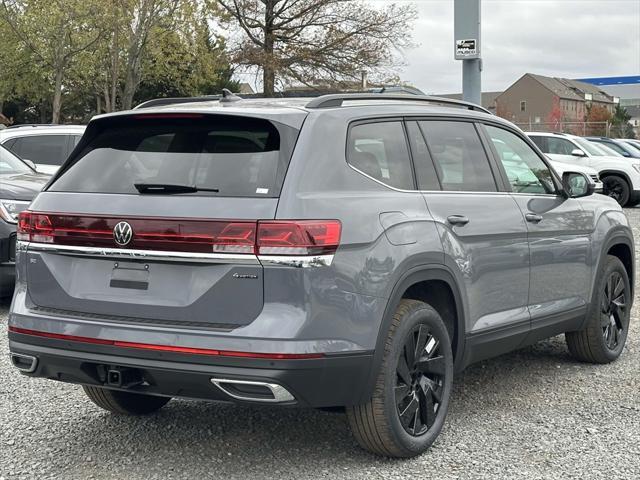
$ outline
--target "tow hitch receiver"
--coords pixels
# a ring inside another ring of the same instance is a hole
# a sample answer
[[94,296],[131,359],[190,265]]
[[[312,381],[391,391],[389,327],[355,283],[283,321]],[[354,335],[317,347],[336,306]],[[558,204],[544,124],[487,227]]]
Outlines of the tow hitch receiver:
[[113,366],[109,366],[104,368],[106,369],[104,381],[106,385],[118,388],[128,388],[143,384],[145,382],[141,371],[137,369]]

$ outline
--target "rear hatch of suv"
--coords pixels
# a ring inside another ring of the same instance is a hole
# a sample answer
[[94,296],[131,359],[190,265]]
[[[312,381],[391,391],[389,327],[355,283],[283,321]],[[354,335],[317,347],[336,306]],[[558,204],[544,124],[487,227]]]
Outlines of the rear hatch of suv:
[[255,252],[258,219],[274,219],[279,195],[298,133],[295,122],[303,122],[299,111],[288,125],[271,119],[225,114],[177,113],[136,113],[95,119],[74,154],[19,222],[19,239],[28,243],[26,274],[29,297],[35,308],[102,317],[109,320],[205,328],[232,328],[252,322],[263,308],[263,271]]

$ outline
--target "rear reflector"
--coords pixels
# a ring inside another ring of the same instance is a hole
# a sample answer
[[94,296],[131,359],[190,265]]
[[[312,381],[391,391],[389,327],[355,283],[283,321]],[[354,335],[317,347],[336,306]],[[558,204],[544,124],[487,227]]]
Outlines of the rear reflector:
[[[140,250],[209,253],[255,254],[264,255],[319,255],[335,253],[340,241],[341,223],[335,220],[274,221],[269,220],[251,221],[232,221],[197,219],[186,219],[95,216],[33,212],[28,210],[20,213],[18,223],[17,238],[22,241],[62,245],[113,248],[128,248]],[[116,226],[123,222],[128,224],[128,228],[118,230],[119,235],[115,234]]]
[[8,331],[14,333],[74,342],[110,346],[167,352],[214,356],[258,359],[281,360],[314,359],[323,358],[325,354],[319,353],[299,354],[277,353],[264,353],[231,351],[177,346],[172,346],[102,339],[46,332],[9,326]]

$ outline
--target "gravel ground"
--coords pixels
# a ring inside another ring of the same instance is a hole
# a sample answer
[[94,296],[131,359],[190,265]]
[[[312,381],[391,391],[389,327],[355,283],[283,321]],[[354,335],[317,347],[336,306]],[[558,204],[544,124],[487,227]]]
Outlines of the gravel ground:
[[[175,400],[157,414],[143,418],[120,418],[101,411],[85,398],[79,387],[45,380],[25,378],[9,367],[7,337],[0,334],[0,479],[37,478],[90,479],[137,479],[252,478],[256,479],[347,478],[372,478],[499,479],[505,478],[640,479],[640,327],[636,305],[627,346],[620,360],[611,365],[599,366],[577,363],[570,358],[562,336],[470,367],[456,379],[448,418],[443,432],[430,451],[415,459],[398,461],[377,458],[359,449],[351,436],[344,415],[294,409],[252,408],[191,401]],[[640,238],[640,208],[626,211],[633,224],[637,242]],[[0,323],[6,323],[7,303],[0,305]]]

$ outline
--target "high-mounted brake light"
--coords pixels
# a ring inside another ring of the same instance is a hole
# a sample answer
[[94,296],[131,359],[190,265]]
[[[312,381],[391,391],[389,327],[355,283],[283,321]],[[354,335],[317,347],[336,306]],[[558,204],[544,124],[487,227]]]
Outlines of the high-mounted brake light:
[[203,114],[187,113],[169,113],[167,114],[142,114],[134,115],[133,118],[138,120],[143,119],[188,119],[203,118],[204,116]]
[[[265,220],[253,221],[229,221],[200,219],[142,218],[137,217],[127,218],[107,216],[42,213],[27,210],[19,214],[17,233],[17,238],[22,241],[63,245],[109,248],[129,248],[139,250],[190,252],[197,253],[221,253],[296,256],[315,256],[335,253],[339,245],[342,224],[337,220],[316,220],[282,221]],[[126,243],[116,243],[114,228],[122,222],[128,223],[132,233]]]

